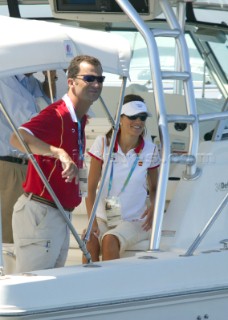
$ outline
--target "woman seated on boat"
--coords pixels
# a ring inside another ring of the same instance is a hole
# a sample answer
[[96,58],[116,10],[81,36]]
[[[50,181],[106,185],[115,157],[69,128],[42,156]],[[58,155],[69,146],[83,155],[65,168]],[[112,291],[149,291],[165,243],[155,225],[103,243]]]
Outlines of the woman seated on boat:
[[[153,216],[158,173],[158,168],[160,164],[160,159],[157,147],[150,139],[145,139],[144,136],[146,119],[150,115],[142,97],[137,95],[130,94],[125,97],[121,113],[120,123],[120,127],[114,146],[113,152],[96,213],[96,217],[93,223],[89,241],[87,243],[87,248],[91,255],[93,261],[99,261],[100,253],[103,260],[119,259],[122,252],[129,247],[143,240],[149,239]],[[95,201],[96,192],[102,173],[102,169],[107,160],[109,146],[112,133],[112,129],[104,136],[98,136],[89,151],[91,158],[90,169],[88,179],[88,196],[86,199],[86,205],[89,218]],[[147,187],[149,191],[150,205],[151,206],[147,207]],[[85,256],[82,262],[86,262]]]

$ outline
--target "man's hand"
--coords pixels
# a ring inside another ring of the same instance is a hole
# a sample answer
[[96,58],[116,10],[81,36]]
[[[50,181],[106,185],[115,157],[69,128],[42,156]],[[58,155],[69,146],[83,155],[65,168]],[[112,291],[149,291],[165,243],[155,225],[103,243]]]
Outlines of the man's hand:
[[72,182],[73,179],[76,178],[76,184],[78,180],[78,168],[74,162],[68,154],[63,150],[62,149],[61,155],[60,153],[59,159],[61,162],[63,170],[62,173],[62,178],[64,178],[66,183],[71,182]]

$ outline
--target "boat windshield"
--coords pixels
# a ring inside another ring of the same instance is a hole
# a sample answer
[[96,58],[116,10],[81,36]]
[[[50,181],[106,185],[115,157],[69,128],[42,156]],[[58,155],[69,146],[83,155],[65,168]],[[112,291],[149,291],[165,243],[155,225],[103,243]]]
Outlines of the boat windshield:
[[[193,80],[195,93],[196,98],[205,98],[219,99],[227,96],[228,70],[227,58],[228,38],[228,28],[224,26],[224,28],[212,25],[192,24],[186,24],[185,29],[185,35],[190,56],[190,61]],[[130,78],[127,85],[137,84],[144,87],[143,90],[153,90],[151,78],[151,71],[149,65],[149,60],[146,43],[140,33],[135,30],[116,30],[113,28],[111,32],[119,34],[129,40],[133,51],[130,69]],[[176,47],[175,40],[167,37],[156,38],[159,51],[161,70],[172,71],[175,69],[175,53]],[[175,82],[172,80],[164,80],[163,85],[166,93],[175,91]],[[108,85],[117,85],[121,81],[116,77],[107,74],[107,81]],[[163,22],[150,23],[150,29],[162,28],[164,24]]]

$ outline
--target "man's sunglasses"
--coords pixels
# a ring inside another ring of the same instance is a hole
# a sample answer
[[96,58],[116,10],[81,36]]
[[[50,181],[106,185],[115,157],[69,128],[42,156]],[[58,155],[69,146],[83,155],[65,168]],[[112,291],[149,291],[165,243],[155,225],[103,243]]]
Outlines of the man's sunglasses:
[[135,115],[130,116],[124,115],[130,120],[135,120],[139,118],[141,121],[146,121],[146,120],[148,116],[147,114],[137,114]]
[[103,83],[105,79],[105,76],[101,76],[87,75],[79,75],[75,78],[78,78],[85,81],[86,82],[91,83],[95,81],[97,81],[99,83]]

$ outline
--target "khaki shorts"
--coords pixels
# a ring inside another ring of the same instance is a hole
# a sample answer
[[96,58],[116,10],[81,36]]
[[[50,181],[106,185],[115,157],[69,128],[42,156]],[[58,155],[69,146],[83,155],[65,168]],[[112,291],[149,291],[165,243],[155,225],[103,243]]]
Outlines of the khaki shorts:
[[[16,272],[25,272],[64,266],[67,257],[69,245],[69,229],[64,219],[58,209],[53,208],[49,206],[29,199],[31,198],[22,195],[15,204],[13,215],[13,233],[15,246],[16,260]],[[66,212],[69,216],[71,220],[71,212]]]
[[14,205],[23,192],[22,185],[25,179],[26,175],[27,166],[21,164],[4,161],[0,160],[0,188],[1,202],[2,224],[2,238],[3,242],[8,243],[13,243],[12,220],[13,209]]
[[102,241],[105,236],[106,235],[110,234],[115,236],[118,238],[120,245],[120,254],[122,253],[130,247],[141,241],[145,240],[149,240],[151,232],[151,230],[147,231],[144,231],[142,227],[143,222],[141,221],[121,221],[117,226],[113,228],[109,228],[106,223],[103,219],[97,218],[97,222],[100,230],[100,234],[99,239],[101,247],[102,245]]

